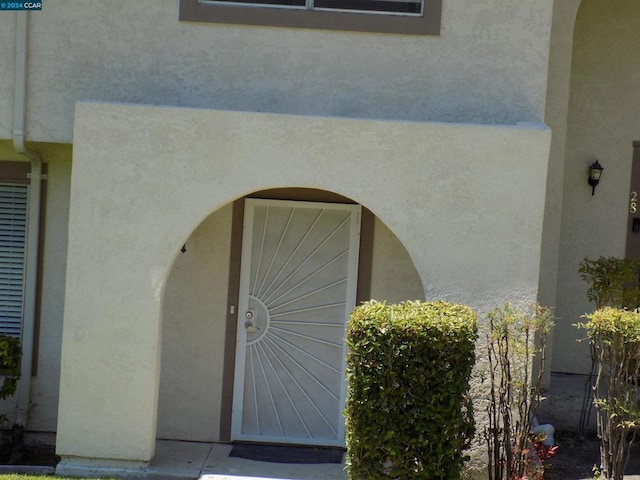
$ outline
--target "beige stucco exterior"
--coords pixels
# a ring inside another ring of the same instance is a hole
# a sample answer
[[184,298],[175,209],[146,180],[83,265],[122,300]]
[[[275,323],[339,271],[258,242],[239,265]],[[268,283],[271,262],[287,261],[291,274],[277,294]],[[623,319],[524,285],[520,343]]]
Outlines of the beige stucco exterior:
[[[29,139],[65,143],[71,142],[75,101],[85,99],[191,107],[364,118],[376,118],[505,124],[541,120],[544,114],[546,75],[552,0],[513,2],[489,0],[459,0],[443,2],[441,36],[408,36],[178,22],[178,0],[111,0],[108,4],[97,0],[54,0],[30,15],[29,95],[28,99]],[[15,15],[0,15],[0,39],[5,47],[0,62],[0,90],[6,99],[12,98]],[[11,102],[0,102],[0,138],[9,138],[11,129]]]
[[[559,248],[561,237],[561,216],[563,193],[564,159],[571,72],[571,61],[573,45],[573,25],[581,0],[554,1],[549,60],[547,98],[545,113],[545,123],[553,130],[547,176],[547,185],[540,265],[540,275],[538,301],[541,305],[555,307],[558,282],[558,268]],[[548,350],[544,371],[543,383],[545,388],[549,388],[552,368],[553,348]],[[549,343],[553,344],[553,331],[549,336]]]
[[[32,379],[28,430],[58,433],[58,451],[72,464],[99,464],[107,459],[143,464],[152,457],[156,438],[218,441],[225,414],[221,412],[233,200],[263,189],[289,187],[320,189],[348,197],[375,214],[370,297],[391,302],[420,298],[468,303],[483,313],[509,300],[523,305],[534,300],[557,308],[551,367],[558,372],[585,373],[590,363],[573,324],[592,308],[576,270],[582,257],[624,256],[632,141],[639,140],[640,8],[635,0],[444,0],[439,37],[179,22],[177,0],[50,0],[40,12],[29,12],[26,139],[48,167],[36,374]],[[0,160],[26,161],[12,146],[16,13],[0,14]],[[606,170],[594,196],[586,183],[587,167],[597,157]],[[11,400],[2,408],[14,414]]]
[[168,278],[163,302],[161,358],[161,370],[157,437],[164,438],[205,441],[219,440],[221,402],[224,360],[230,241],[231,215],[232,209],[230,203],[211,214],[195,229],[186,242],[186,252],[177,256]]
[[[72,147],[67,145],[39,143],[34,145],[47,159],[47,178],[45,222],[43,261],[40,267],[42,278],[41,285],[42,291],[41,306],[40,339],[36,363],[37,375],[33,377],[29,424],[30,430],[50,432],[55,431],[57,423],[58,388],[59,382],[62,328],[64,309],[64,282],[66,271],[67,234]],[[0,140],[0,159],[5,160],[26,161],[15,153],[10,141]],[[15,413],[14,402],[7,400],[3,409],[9,417],[9,421],[15,421]]]
[[[230,201],[254,190],[291,185],[323,189],[345,195],[365,205],[396,234],[413,260],[428,298],[459,299],[483,310],[508,297],[518,300],[536,298],[541,214],[530,217],[515,234],[495,220],[504,216],[518,216],[521,209],[542,211],[550,131],[540,125],[482,126],[424,123],[406,123],[89,103],[80,103],[76,112],[65,322],[57,446],[60,455],[145,460],[152,458],[156,432],[156,404],[158,396],[161,316],[169,273],[180,249],[196,226]],[[487,157],[502,168],[503,176],[478,184]],[[442,166],[447,165],[448,182],[430,182],[434,178],[443,177]],[[474,250],[477,244],[485,245],[481,256]],[[505,203],[519,191],[519,200]],[[224,209],[212,219],[223,219]],[[515,155],[527,161],[511,162]],[[100,384],[88,380],[100,376]],[[113,349],[103,347],[117,341]],[[125,396],[127,403],[115,401]]]

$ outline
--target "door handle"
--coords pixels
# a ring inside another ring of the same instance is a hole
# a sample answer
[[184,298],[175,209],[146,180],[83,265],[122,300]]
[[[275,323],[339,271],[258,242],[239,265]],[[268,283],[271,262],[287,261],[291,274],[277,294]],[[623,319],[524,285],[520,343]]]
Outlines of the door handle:
[[245,312],[245,316],[246,320],[244,324],[244,327],[248,334],[249,333],[253,333],[257,331],[257,329],[254,323],[255,311],[253,310],[248,310]]

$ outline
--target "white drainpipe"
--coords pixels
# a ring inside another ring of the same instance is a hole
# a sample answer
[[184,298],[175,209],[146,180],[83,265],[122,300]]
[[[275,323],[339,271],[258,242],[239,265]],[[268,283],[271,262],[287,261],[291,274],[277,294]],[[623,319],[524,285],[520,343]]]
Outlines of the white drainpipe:
[[25,156],[31,163],[27,231],[24,300],[22,334],[22,349],[21,378],[18,385],[17,394],[17,424],[26,426],[28,417],[30,400],[33,347],[35,323],[37,274],[38,270],[38,254],[42,169],[42,163],[38,153],[26,148],[25,141],[26,113],[27,63],[28,17],[26,11],[18,11],[16,19],[16,42],[13,132],[13,145],[16,152]]

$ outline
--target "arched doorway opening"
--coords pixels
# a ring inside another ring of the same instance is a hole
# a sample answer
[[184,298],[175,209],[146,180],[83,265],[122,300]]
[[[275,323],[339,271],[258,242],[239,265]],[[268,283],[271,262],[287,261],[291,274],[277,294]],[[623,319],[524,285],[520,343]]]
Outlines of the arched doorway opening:
[[[199,224],[185,243],[185,252],[178,255],[169,275],[164,297],[162,327],[162,354],[157,436],[163,439],[207,441],[228,441],[233,439],[232,424],[233,398],[236,383],[236,343],[239,325],[238,310],[241,281],[242,237],[245,230],[245,203],[258,201],[281,201],[285,205],[344,205],[346,211],[355,207],[362,212],[359,220],[358,271],[356,286],[356,303],[373,298],[394,302],[411,299],[425,299],[422,283],[415,267],[405,248],[393,233],[372,213],[352,200],[330,192],[311,189],[289,188],[260,191],[229,203],[212,213]],[[332,258],[318,249],[322,265],[306,269],[310,262],[293,274],[297,267],[291,267],[281,278],[291,277],[290,284],[279,290],[280,303],[290,302],[284,298],[294,291],[293,286],[311,276],[315,277],[333,268]],[[270,266],[271,273],[264,285],[272,282],[280,268],[268,254],[263,256],[263,272]],[[293,358],[308,348],[289,341],[292,346],[282,347],[284,358],[289,354]],[[303,434],[295,434],[290,441],[304,443]],[[262,367],[255,363],[256,373],[271,367],[263,363]],[[315,325],[313,335],[318,337],[322,325]],[[316,247],[299,247],[312,252]],[[307,335],[298,331],[293,336]],[[325,344],[335,342],[324,338]],[[263,224],[257,230],[262,232]]]
[[[595,259],[601,256],[624,257],[628,214],[628,197],[634,141],[640,140],[640,112],[637,108],[640,98],[637,86],[640,79],[640,37],[636,34],[640,26],[640,10],[634,0],[619,0],[615,2],[600,0],[583,0],[578,10],[574,30],[564,161],[564,180],[562,202],[562,224],[560,232],[556,310],[558,319],[554,334],[553,371],[583,374],[588,372],[591,364],[587,343],[576,341],[582,334],[573,326],[585,312],[591,312],[594,306],[588,302],[585,285],[578,273],[579,263],[586,257]],[[605,172],[594,196],[586,180],[587,168],[597,159],[604,165]]]

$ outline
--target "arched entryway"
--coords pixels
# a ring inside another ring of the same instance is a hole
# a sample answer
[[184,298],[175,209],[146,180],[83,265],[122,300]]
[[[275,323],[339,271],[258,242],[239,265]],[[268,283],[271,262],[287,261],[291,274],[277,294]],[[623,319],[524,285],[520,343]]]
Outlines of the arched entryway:
[[[424,299],[424,290],[415,266],[401,242],[375,215],[349,198],[323,190],[288,188],[255,192],[228,204],[209,215],[193,232],[185,243],[184,252],[179,253],[169,275],[163,303],[162,352],[157,438],[208,441],[243,439],[283,443],[342,444],[343,436],[341,425],[328,426],[332,411],[329,399],[337,397],[335,412],[341,417],[343,397],[342,384],[343,334],[333,332],[335,319],[311,320],[310,313],[328,309],[343,322],[347,305],[373,298],[395,302],[410,299]],[[280,308],[279,313],[306,309],[304,321],[315,323],[304,331],[292,323],[293,317],[280,318],[278,338],[272,337],[262,346],[255,340],[262,337],[264,325],[256,324],[254,333],[239,332],[250,346],[255,364],[238,371],[236,342],[239,331],[248,320],[243,316],[250,309],[259,323],[261,314],[255,307],[258,290],[266,290],[270,283],[270,291],[280,290],[265,301],[278,299],[292,308]],[[274,250],[264,249],[264,255],[254,252],[253,270],[262,269],[259,278],[250,279],[252,293],[242,293],[242,245],[248,219],[253,222],[256,241],[263,246],[267,206],[275,226],[270,239],[282,250],[293,248],[298,256],[291,261],[273,255]],[[249,414],[248,425],[233,424],[233,402],[243,401],[236,386],[251,388],[257,374],[262,384],[268,373],[280,368],[280,375],[272,378],[276,391],[260,388],[266,405],[260,430],[267,435],[256,435],[257,426]],[[349,237],[344,227],[355,223],[357,228],[354,284],[351,288],[341,269],[348,264],[349,253],[340,244]],[[324,298],[344,291],[353,288],[353,297],[340,307],[341,300]],[[334,371],[337,391],[329,392],[324,388],[330,384],[326,371]],[[249,308],[242,308],[241,294],[254,299]],[[290,425],[284,424],[283,405],[289,407]],[[315,383],[318,400],[312,400],[309,385]],[[282,386],[289,381],[296,393],[287,392]],[[305,224],[300,228],[292,226],[297,217]],[[301,420],[315,417],[316,427]],[[306,379],[296,379],[293,373],[297,369]],[[315,236],[306,246],[298,240]],[[325,273],[338,275],[335,279],[324,278]],[[284,230],[295,232],[288,240]],[[246,370],[248,381],[239,380]],[[323,285],[310,285],[318,278]],[[284,279],[282,288],[273,285]],[[303,302],[295,308],[292,301]],[[316,228],[308,229],[315,220]],[[279,347],[280,355],[272,354]],[[264,418],[271,411],[272,418]]]
[[[560,133],[560,142],[564,148],[564,164],[561,213],[557,203],[554,208],[562,220],[559,239],[558,282],[556,297],[557,320],[555,329],[552,367],[555,372],[587,373],[590,367],[588,345],[577,341],[583,334],[573,326],[585,312],[593,311],[594,305],[588,302],[586,294],[587,284],[581,280],[577,270],[583,258],[588,257],[593,259],[603,256],[624,257],[628,214],[628,197],[634,141],[640,140],[640,90],[636,87],[640,81],[640,10],[635,0],[582,0],[578,9],[573,32],[570,79],[567,103],[566,138],[561,138],[562,128],[554,129],[554,139]],[[597,159],[604,167],[604,173],[594,195],[587,182],[587,167]],[[552,82],[550,77],[550,89],[559,89]]]
[[[200,248],[212,248],[210,235],[201,235],[199,248],[193,241],[209,218],[215,223],[225,211],[228,219],[215,229],[219,242],[230,242],[231,201],[252,192],[275,186],[311,186],[349,196],[383,220],[411,254],[410,269],[391,276],[396,239],[376,252],[379,222],[375,223],[371,285],[382,286],[379,294],[372,288],[370,296],[395,301],[418,296],[411,293],[424,288],[425,296],[465,303],[482,310],[514,295],[530,299],[537,291],[541,223],[550,132],[540,124],[472,125],[301,116],[87,102],[76,106],[73,167],[57,439],[58,453],[75,464],[116,458],[136,466],[153,458],[156,438],[218,439],[221,431],[221,402],[226,393],[216,376],[225,370],[225,346],[214,343],[225,335],[226,302],[214,302],[214,308],[187,319],[184,312],[197,307],[217,285],[197,257],[189,257]],[[227,277],[229,269],[210,258],[215,279]],[[201,274],[203,283],[195,289],[191,278]],[[486,176],[487,168],[499,171],[500,175]],[[180,346],[166,346],[171,337]],[[223,252],[222,243],[215,247],[216,254]],[[158,408],[160,376],[163,384]],[[384,267],[375,271],[378,258]],[[205,404],[198,411],[187,407]]]

